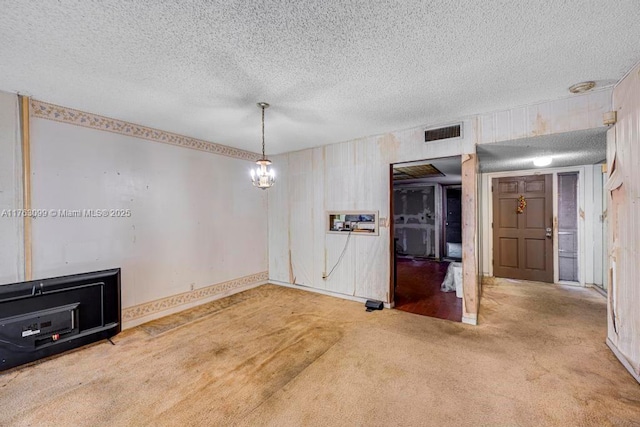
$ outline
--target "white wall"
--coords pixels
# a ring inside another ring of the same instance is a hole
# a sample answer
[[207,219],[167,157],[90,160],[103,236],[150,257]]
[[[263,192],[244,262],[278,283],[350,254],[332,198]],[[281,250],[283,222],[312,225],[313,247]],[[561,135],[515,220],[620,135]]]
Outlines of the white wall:
[[6,210],[2,216],[4,210],[22,209],[22,167],[20,137],[18,97],[14,94],[0,92],[0,234],[1,238],[0,251],[0,284],[12,283],[23,280],[24,274],[22,236],[22,219],[8,216]]
[[[279,175],[278,185],[269,191],[269,271],[271,280],[297,284],[339,293],[388,301],[390,252],[389,247],[389,228],[381,227],[379,236],[357,236],[351,240],[342,262],[330,279],[322,280],[322,273],[332,267],[344,248],[346,236],[326,234],[324,214],[329,210],[378,210],[382,218],[389,218],[389,165],[393,163],[457,155],[475,152],[475,144],[492,142],[585,129],[602,126],[602,114],[611,108],[611,88],[589,93],[480,115],[464,120],[463,140],[424,144],[424,129],[432,126],[425,126],[277,156],[273,159]],[[484,248],[483,263],[487,262],[486,233],[481,242]]]
[[615,88],[613,94],[613,103],[618,116],[617,124],[608,132],[607,162],[609,179],[606,186],[608,194],[609,269],[608,344],[621,361],[640,383],[640,203],[640,65],[637,65]]
[[[117,267],[122,267],[122,309],[136,305],[266,271],[267,222],[266,218],[267,200],[266,193],[252,187],[247,174],[252,162],[109,132],[33,117],[31,121],[32,182],[32,205],[34,209],[131,209],[131,218],[39,218],[33,220],[33,277],[40,278]],[[167,313],[151,313],[154,318]]]
[[334,265],[344,248],[347,236],[325,233],[325,212],[335,210],[377,210],[381,218],[389,220],[390,212],[390,164],[394,163],[452,156],[474,152],[474,120],[465,120],[462,139],[424,143],[424,127],[420,127],[276,156],[272,159],[278,174],[278,184],[269,191],[269,280],[301,285],[353,296],[389,301],[390,269],[390,228],[382,222],[378,236],[352,235],[342,261],[330,278],[323,280],[322,275]]
[[603,114],[611,110],[612,88],[606,88],[555,100],[478,115],[478,144],[484,144],[537,136],[554,134],[601,127]]

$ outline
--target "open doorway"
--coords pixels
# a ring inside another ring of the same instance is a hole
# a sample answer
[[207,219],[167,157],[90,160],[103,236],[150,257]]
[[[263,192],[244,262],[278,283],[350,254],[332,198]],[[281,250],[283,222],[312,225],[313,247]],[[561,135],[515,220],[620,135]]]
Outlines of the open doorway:
[[444,202],[443,227],[444,231],[443,236],[443,241],[444,259],[447,261],[460,262],[462,258],[462,189],[461,185],[448,185],[443,186],[444,196],[443,198]]
[[482,224],[481,251],[482,276],[601,288],[606,284],[606,231],[604,219],[606,215],[606,199],[603,195],[602,163],[605,155],[606,129],[593,129],[549,136],[540,136],[477,146],[481,176],[481,220]]
[[395,308],[403,311],[460,322],[462,318],[462,250],[461,156],[396,164],[392,165],[392,180],[391,184],[393,221],[392,229],[394,258],[394,298]]

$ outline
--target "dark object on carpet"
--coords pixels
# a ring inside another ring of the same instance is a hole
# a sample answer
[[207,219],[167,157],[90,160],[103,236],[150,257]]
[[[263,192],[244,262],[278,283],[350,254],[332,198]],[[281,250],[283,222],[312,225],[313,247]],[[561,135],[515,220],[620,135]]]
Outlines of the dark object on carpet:
[[383,308],[383,303],[382,301],[372,300],[367,300],[365,304],[366,310],[368,312],[370,312],[374,310],[382,310]]

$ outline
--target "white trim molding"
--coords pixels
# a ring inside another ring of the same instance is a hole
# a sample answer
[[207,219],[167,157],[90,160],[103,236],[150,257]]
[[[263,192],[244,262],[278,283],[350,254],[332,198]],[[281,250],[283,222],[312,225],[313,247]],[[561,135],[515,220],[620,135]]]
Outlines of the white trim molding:
[[[303,285],[292,284],[276,280],[270,279],[267,283],[294,289],[299,289],[304,291],[316,293],[324,295],[338,298],[358,302],[360,302],[364,304],[367,300],[367,298],[360,297],[334,292],[324,290]],[[383,302],[385,308],[388,309],[392,308],[390,304],[386,302]]]
[[616,357],[620,362],[637,382],[640,383],[640,373],[636,372],[630,363],[627,359],[617,348],[611,340],[607,337],[606,342],[607,346],[609,347]]
[[464,316],[463,314],[461,321],[462,323],[472,325],[478,325],[478,322],[477,315],[475,316]]

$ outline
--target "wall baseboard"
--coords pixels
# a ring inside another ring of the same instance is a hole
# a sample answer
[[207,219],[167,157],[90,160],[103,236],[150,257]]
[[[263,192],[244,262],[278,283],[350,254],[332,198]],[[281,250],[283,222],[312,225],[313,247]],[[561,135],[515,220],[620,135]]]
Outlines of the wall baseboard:
[[476,326],[478,324],[477,317],[463,316],[461,322],[462,320],[462,323]]
[[594,289],[597,293],[606,298],[607,298],[607,292],[599,286],[594,284],[588,284],[586,287]]
[[[369,299],[350,295],[333,292],[302,285],[291,284],[289,283],[270,279],[268,283],[280,286],[312,292],[322,294],[328,296],[344,299],[357,302],[365,303]],[[384,308],[390,309],[391,307],[389,303],[384,303]]]
[[[296,285],[288,283],[270,279],[268,283],[290,288],[303,290],[343,299],[364,303],[367,301],[367,298],[360,297],[337,293],[319,289],[314,288],[302,285]],[[476,326],[478,324],[477,317],[462,317],[462,323]],[[385,302],[383,306],[387,309],[393,308],[391,304]]]
[[187,292],[156,300],[123,309],[122,315],[123,329],[131,328],[150,321],[219,299],[253,288],[267,283],[268,273],[267,271],[197,289]]
[[633,368],[629,362],[624,355],[620,352],[612,341],[607,337],[606,344],[611,350],[620,362],[637,382],[640,383],[640,376]]

